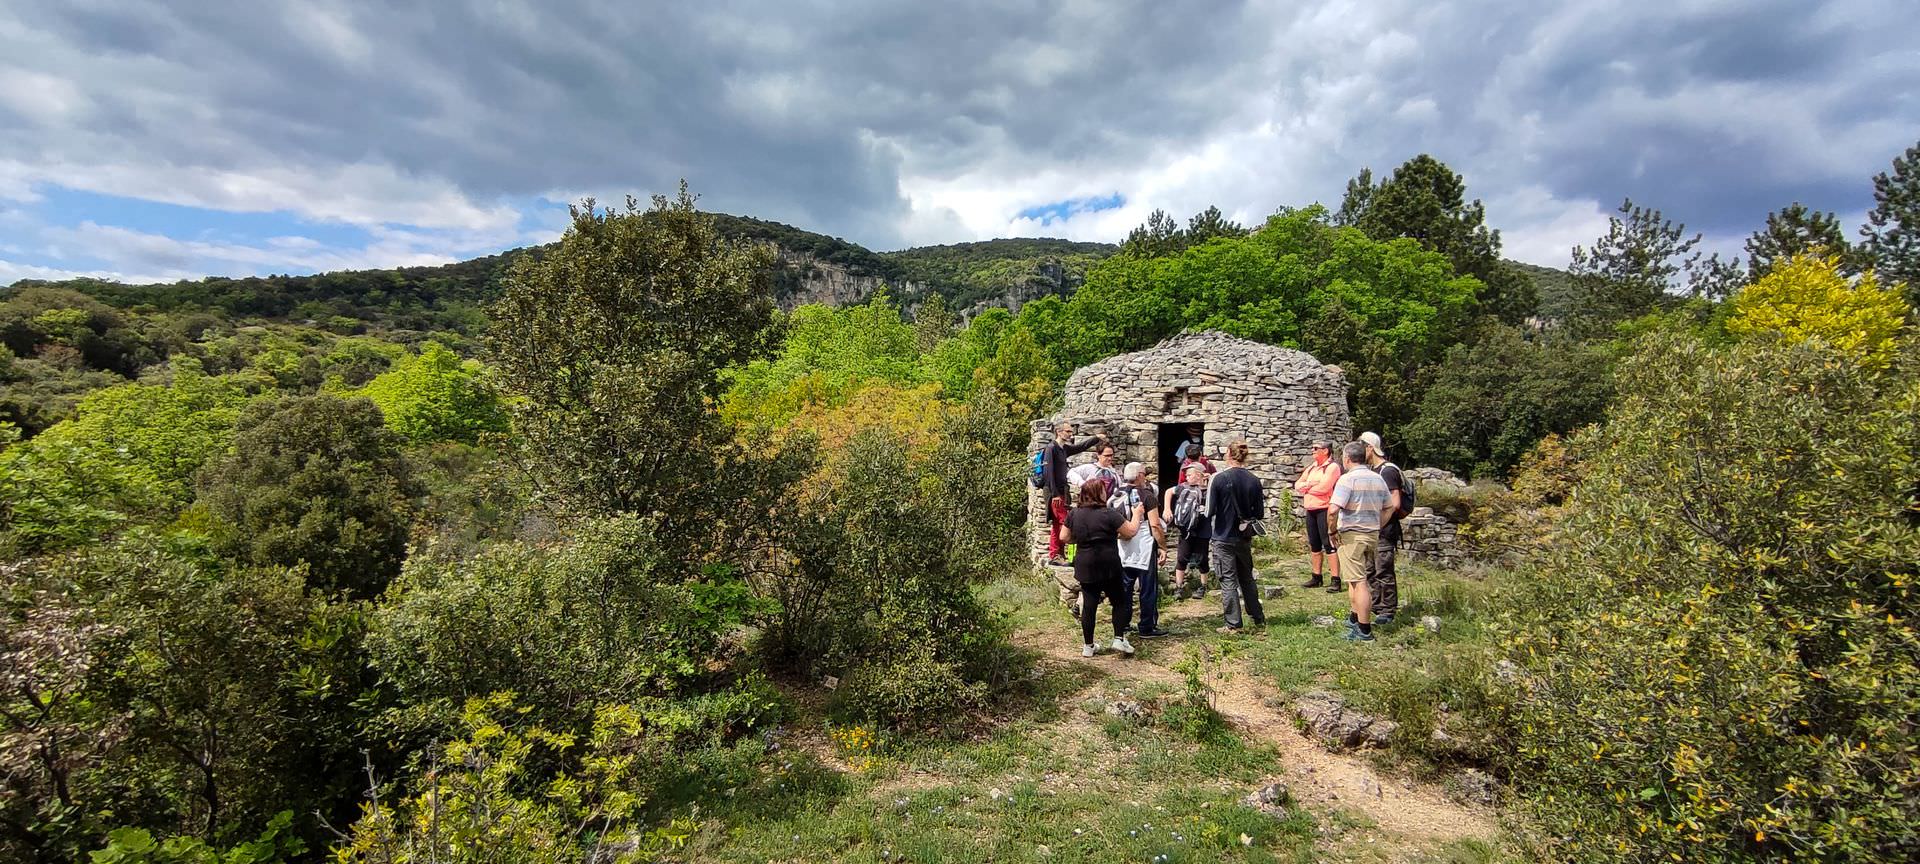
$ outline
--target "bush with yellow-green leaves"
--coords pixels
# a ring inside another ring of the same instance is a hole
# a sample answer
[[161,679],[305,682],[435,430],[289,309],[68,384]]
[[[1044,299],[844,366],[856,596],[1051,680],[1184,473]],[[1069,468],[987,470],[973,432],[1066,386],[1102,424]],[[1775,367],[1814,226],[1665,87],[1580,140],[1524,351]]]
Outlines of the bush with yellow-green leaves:
[[1620,371],[1619,398],[1606,423],[1578,437],[1582,473],[1507,645],[1515,662],[1498,694],[1515,738],[1511,774],[1549,858],[1581,861],[1920,860],[1920,635],[1914,621],[1920,565],[1920,339],[1893,342],[1884,367],[1832,342],[1760,339],[1712,350],[1686,334],[1648,335]]

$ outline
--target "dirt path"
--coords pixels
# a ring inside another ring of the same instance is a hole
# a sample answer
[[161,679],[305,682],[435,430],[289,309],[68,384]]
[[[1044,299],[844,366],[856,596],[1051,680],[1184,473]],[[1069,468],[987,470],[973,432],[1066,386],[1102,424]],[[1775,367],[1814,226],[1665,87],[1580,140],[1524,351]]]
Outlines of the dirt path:
[[[1436,786],[1379,775],[1365,759],[1349,754],[1330,752],[1302,734],[1282,712],[1267,705],[1278,693],[1263,684],[1241,661],[1230,661],[1238,665],[1224,683],[1216,685],[1216,709],[1243,734],[1278,748],[1285,770],[1277,779],[1291,790],[1295,800],[1315,810],[1345,809],[1363,814],[1383,831],[1407,844],[1420,847],[1461,839],[1495,840],[1500,831],[1491,813],[1453,801]],[[1090,660],[1081,656],[1073,626],[1062,613],[1058,628],[1021,630],[1014,640],[1042,654],[1048,663],[1093,664],[1107,677],[1088,688],[1123,682],[1157,682],[1183,690],[1184,675],[1170,667],[1184,655],[1180,644],[1193,637],[1177,636],[1151,642],[1132,660],[1107,652]],[[1177,633],[1199,633],[1214,625],[1218,607],[1211,603],[1175,604],[1163,610],[1165,626]],[[1076,701],[1086,696],[1085,691],[1067,697]]]

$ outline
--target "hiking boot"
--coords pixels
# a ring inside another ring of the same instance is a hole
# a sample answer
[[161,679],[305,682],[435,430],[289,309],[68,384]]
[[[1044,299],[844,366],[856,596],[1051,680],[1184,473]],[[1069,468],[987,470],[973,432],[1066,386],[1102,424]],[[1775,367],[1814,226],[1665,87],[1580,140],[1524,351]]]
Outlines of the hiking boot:
[[1171,635],[1169,631],[1157,628],[1151,631],[1144,631],[1137,634],[1140,638],[1146,639],[1165,637]]
[[1349,641],[1364,643],[1372,643],[1376,641],[1376,637],[1370,633],[1361,633],[1356,624],[1345,637]]
[[1345,591],[1345,587],[1340,579],[1337,578],[1332,580],[1326,589],[1326,593],[1335,594]]
[[1204,585],[1196,587],[1192,599],[1197,600],[1204,600],[1207,592],[1207,590]]
[[1228,625],[1224,625],[1216,628],[1216,632],[1223,635],[1237,635],[1242,631],[1238,628]]
[[1322,578],[1321,574],[1313,574],[1311,579],[1300,586],[1304,589],[1309,589],[1321,587],[1325,584]]
[[1357,622],[1350,620],[1346,622],[1346,630],[1343,638],[1349,641],[1355,640],[1359,637],[1360,633]]
[[1190,596],[1189,589],[1183,585],[1175,588],[1173,592],[1175,602],[1186,601]]
[[1132,656],[1135,652],[1134,647],[1123,637],[1115,637],[1111,645],[1112,649],[1126,656]]
[[1092,644],[1084,644],[1082,653],[1083,657],[1090,658],[1096,656],[1097,650],[1096,646]]
[[1376,627],[1385,626],[1391,624],[1394,620],[1394,613],[1385,613],[1383,614],[1375,614],[1371,623]]
[[1054,557],[1047,560],[1047,565],[1051,567],[1058,567],[1063,568],[1072,567],[1071,563],[1060,557]]

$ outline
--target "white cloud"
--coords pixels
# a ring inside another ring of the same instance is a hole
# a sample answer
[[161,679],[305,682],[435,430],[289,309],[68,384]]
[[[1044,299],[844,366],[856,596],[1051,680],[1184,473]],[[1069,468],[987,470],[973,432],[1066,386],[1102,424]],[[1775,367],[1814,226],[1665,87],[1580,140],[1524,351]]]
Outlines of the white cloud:
[[[902,7],[882,0],[640,6],[567,0],[399,7],[351,0],[213,8],[195,4],[29,4],[0,22],[0,114],[22,118],[0,131],[0,201],[33,202],[37,185],[362,227],[374,239],[339,250],[303,237],[233,243],[112,235],[113,213],[98,214],[90,232],[130,271],[147,259],[198,267],[289,269],[455,257],[554,236],[551,219],[528,231],[512,202],[595,189],[604,203],[690,179],[708,206],[797,224],[881,248],[1029,233],[1115,241],[1157,207],[1181,218],[1212,204],[1249,223],[1286,204],[1336,203],[1345,181],[1364,165],[1381,177],[1406,158],[1428,151],[1463,173],[1515,257],[1553,265],[1604,229],[1606,213],[1628,194],[1705,230],[1720,245],[1789,200],[1850,213],[1863,208],[1867,177],[1913,140],[1920,104],[1903,96],[1920,70],[1919,28],[1900,0],[1834,0],[1809,11],[1793,0],[1560,3],[1168,0]],[[1119,193],[1126,205],[1042,224],[1017,215],[1030,206]],[[12,245],[78,254],[77,238],[12,233]]]

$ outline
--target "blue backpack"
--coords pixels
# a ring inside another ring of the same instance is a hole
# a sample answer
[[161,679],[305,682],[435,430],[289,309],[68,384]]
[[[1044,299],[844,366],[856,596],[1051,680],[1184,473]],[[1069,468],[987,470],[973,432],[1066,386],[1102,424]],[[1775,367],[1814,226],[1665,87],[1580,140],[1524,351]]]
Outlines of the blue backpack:
[[1044,473],[1045,449],[1033,453],[1031,460],[1031,468],[1029,478],[1029,485],[1034,488],[1041,488],[1045,486]]

